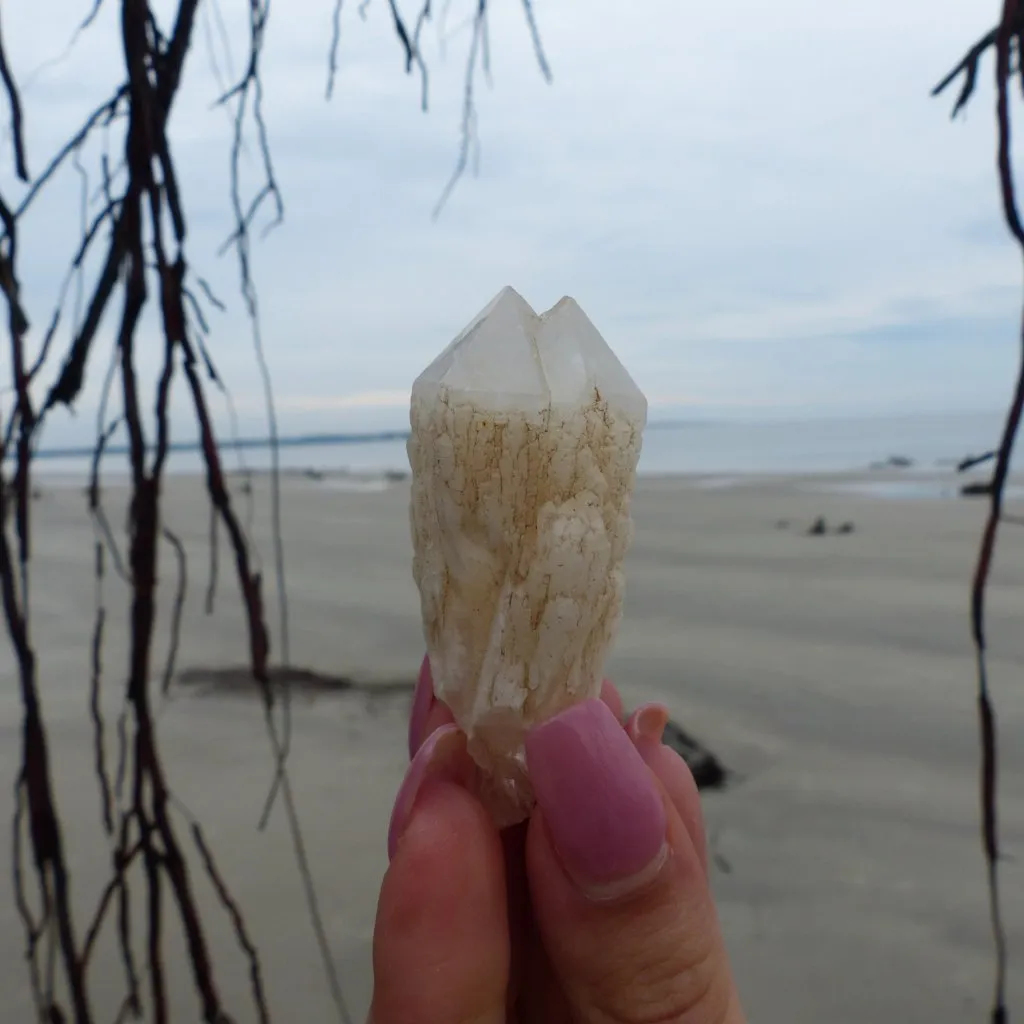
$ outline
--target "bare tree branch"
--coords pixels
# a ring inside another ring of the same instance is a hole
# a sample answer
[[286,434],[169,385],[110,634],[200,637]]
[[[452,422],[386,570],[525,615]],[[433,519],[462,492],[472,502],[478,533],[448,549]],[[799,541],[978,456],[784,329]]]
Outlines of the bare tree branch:
[[[995,967],[993,1003],[990,1017],[992,1024],[1005,1024],[1009,1016],[1006,1001],[1007,944],[999,890],[998,773],[997,722],[988,682],[985,600],[1014,445],[1024,410],[1024,321],[1022,317],[1020,365],[1000,442],[995,452],[995,465],[990,491],[990,508],[983,532],[971,590],[971,630],[976,652],[977,674],[977,699],[981,751],[980,794],[983,849],[986,865],[990,917],[994,943]],[[1010,80],[1014,73],[1021,77],[1021,70],[1012,67],[1011,54],[1024,52],[1024,8],[1019,0],[1004,0],[1000,23],[973,46],[955,68],[933,89],[933,95],[939,94],[962,75],[962,87],[953,109],[953,116],[964,107],[974,93],[980,60],[989,48],[995,49],[998,141],[997,156],[998,179],[1006,224],[1024,254],[1024,231],[1017,205],[1012,164],[1009,95]]]
[[[39,1020],[97,1024],[88,978],[94,952],[105,927],[115,932],[126,987],[117,1019],[170,1020],[169,980],[164,971],[164,933],[169,915],[181,924],[201,1017],[209,1024],[230,1022],[195,891],[186,848],[211,881],[249,964],[252,1004],[259,1022],[269,1021],[259,958],[252,936],[197,822],[185,813],[195,849],[180,840],[180,804],[175,801],[154,720],[151,685],[161,555],[173,554],[178,570],[171,610],[169,647],[158,685],[165,692],[173,680],[188,587],[185,546],[163,521],[162,491],[173,432],[170,397],[183,382],[197,426],[211,512],[211,574],[206,603],[212,608],[220,533],[231,557],[245,618],[251,676],[261,700],[275,769],[266,812],[280,793],[314,932],[339,1022],[350,1022],[315,890],[287,765],[291,723],[287,686],[277,721],[260,561],[228,485],[207,399],[210,384],[223,393],[238,440],[234,404],[210,354],[208,309],[226,309],[191,263],[186,245],[189,204],[178,175],[168,129],[196,31],[200,0],[176,0],[157,15],[148,0],[120,0],[115,4],[124,78],[44,164],[34,180],[28,173],[22,103],[0,32],[0,81],[12,117],[14,173],[29,186],[16,205],[0,193],[0,292],[7,307],[12,403],[0,431],[0,601],[16,664],[22,707],[22,754],[12,824],[14,892],[25,935],[29,974]],[[55,408],[76,403],[98,351],[106,363],[85,497],[95,533],[95,614],[88,656],[88,713],[100,799],[100,826],[113,847],[110,872],[81,935],[75,927],[69,865],[50,768],[48,737],[39,697],[39,668],[31,631],[32,467],[39,431]],[[284,213],[263,112],[262,57],[269,15],[269,0],[247,0],[248,36],[244,69],[218,98],[231,120],[230,204],[235,225],[224,247],[233,250],[262,384],[271,441],[271,501],[280,662],[289,665],[289,628],[280,500],[276,413],[252,266],[252,233],[279,225]],[[81,234],[32,359],[25,350],[30,323],[20,298],[18,240],[25,217],[70,165],[79,180]],[[129,603],[129,663],[116,722],[116,762],[108,773],[103,657],[108,615],[105,581],[110,565],[126,586]],[[100,470],[113,435],[123,428],[131,477],[125,540],[120,541],[106,514]],[[427,0],[407,24],[395,0],[387,2],[407,72],[419,72],[425,108],[428,71],[420,49],[421,32],[432,11]],[[477,70],[487,72],[486,1],[478,3],[467,76],[463,150],[473,137],[472,84]],[[159,314],[158,370],[154,381],[140,376],[145,339],[138,328],[150,308]],[[263,180],[249,193],[241,185],[241,160],[254,136]],[[229,77],[232,73],[230,42],[217,0],[208,0]],[[343,11],[334,7],[327,93],[333,91]],[[530,0],[521,0],[542,72],[549,77]],[[92,0],[68,47],[97,20],[105,0]],[[52,381],[38,409],[33,384],[45,372]],[[215,78],[223,71],[207,25],[209,52]],[[58,353],[58,335],[67,317],[71,341]],[[145,409],[143,396],[155,385],[155,401]],[[86,265],[97,268],[87,287]],[[100,324],[117,319],[107,334]]]

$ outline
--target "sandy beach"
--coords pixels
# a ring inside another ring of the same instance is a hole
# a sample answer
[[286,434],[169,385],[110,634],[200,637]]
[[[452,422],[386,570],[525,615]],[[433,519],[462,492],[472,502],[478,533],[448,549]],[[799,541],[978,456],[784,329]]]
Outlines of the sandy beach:
[[[968,583],[985,508],[972,500],[894,500],[798,478],[741,479],[720,487],[695,479],[649,478],[638,484],[625,616],[608,671],[630,704],[656,698],[737,773],[730,788],[705,798],[721,916],[749,1018],[759,1024],[985,1021],[993,974],[983,869],[979,848],[973,659],[967,623]],[[363,1021],[372,988],[369,947],[391,801],[404,769],[406,719],[412,682],[422,653],[417,597],[410,575],[405,482],[360,492],[296,476],[282,483],[291,664],[354,684],[295,694],[291,773],[328,935],[354,1019]],[[182,475],[168,483],[165,517],[188,549],[188,594],[175,682],[160,708],[159,731],[174,794],[200,821],[258,945],[274,1019],[302,1024],[335,1021],[281,809],[261,834],[256,826],[274,770],[257,700],[223,680],[247,658],[237,592],[223,544],[214,614],[205,615],[209,516],[200,480]],[[93,534],[81,490],[43,482],[35,507],[34,636],[80,931],[94,908],[109,872],[87,708],[94,601]],[[989,611],[992,683],[1000,716],[1003,883],[1011,958],[1011,1006],[1024,1005],[1024,709],[1024,528],[1007,524],[997,554]],[[10,893],[10,842],[0,843],[0,1020],[32,1020],[23,938]],[[256,1020],[247,999],[248,966],[233,944],[224,915],[196,867],[222,988],[237,1022]],[[12,816],[11,785],[19,763],[20,715],[12,657],[5,637],[0,660],[0,821]],[[126,588],[111,571],[107,579],[106,716],[114,722],[125,663]],[[91,989],[102,1019],[113,1019],[124,985],[112,946],[101,949]],[[269,621],[278,620],[272,584],[268,492],[265,478],[253,490],[253,533],[266,566]],[[176,569],[172,549],[163,548],[157,669],[162,670]],[[174,1021],[199,1019],[182,962],[171,962]],[[805,535],[818,515],[855,525],[850,534]],[[115,530],[124,522],[124,495],[110,487],[106,504]],[[173,915],[168,941],[180,943]]]

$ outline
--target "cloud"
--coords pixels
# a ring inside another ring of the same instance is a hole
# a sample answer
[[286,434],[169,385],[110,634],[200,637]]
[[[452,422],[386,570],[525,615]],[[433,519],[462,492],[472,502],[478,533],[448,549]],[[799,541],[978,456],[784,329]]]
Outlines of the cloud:
[[[290,0],[271,14],[264,68],[266,120],[286,207],[284,223],[254,247],[264,338],[286,431],[400,421],[412,378],[503,284],[514,284],[536,308],[574,294],[657,406],[767,410],[842,405],[853,410],[995,406],[1004,400],[1018,329],[1019,263],[1001,228],[993,165],[994,128],[985,86],[966,118],[949,123],[950,97],[932,101],[927,92],[995,16],[953,0],[865,0],[853,6],[811,0],[740,0],[726,5],[654,0],[630,8],[617,0],[550,0],[536,11],[555,81],[543,82],[518,4],[494,4],[490,36],[492,86],[478,80],[479,173],[467,175],[436,224],[429,216],[457,157],[467,33],[460,25],[473,5],[454,1],[446,23],[427,26],[430,112],[420,111],[420,81],[406,74],[386,4],[345,5],[335,98],[323,101],[331,4],[324,0]],[[210,104],[242,66],[247,36],[245,0],[219,0],[232,53],[225,54],[211,4],[204,4],[186,84],[171,124],[189,219],[189,259],[225,302],[227,313],[209,309],[212,352],[241,418],[257,426],[262,393],[232,256],[217,254],[232,225],[227,201],[230,131],[226,111]],[[68,39],[82,12],[73,0],[51,0],[45,27],[29,3],[5,11],[5,33],[23,81],[31,167],[35,172],[119,77],[117,5],[108,5],[66,58],[52,26],[63,24]],[[80,179],[70,167],[26,225],[21,251],[25,297],[36,325],[45,323],[79,230]],[[81,415],[92,417],[113,339],[107,323],[90,371],[97,375],[81,400]],[[257,150],[250,136],[241,164],[247,189],[259,187]],[[13,189],[7,152],[0,185]],[[81,431],[64,418],[52,430]],[[155,332],[143,359],[155,360]]]

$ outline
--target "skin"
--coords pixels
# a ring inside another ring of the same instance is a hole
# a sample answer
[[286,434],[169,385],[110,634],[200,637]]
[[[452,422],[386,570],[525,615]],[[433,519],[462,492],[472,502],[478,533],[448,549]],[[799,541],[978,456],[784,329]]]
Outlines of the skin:
[[410,807],[396,804],[398,835],[380,894],[374,938],[374,993],[370,1024],[745,1024],[709,889],[704,827],[696,785],[684,762],[660,741],[667,714],[659,705],[644,706],[626,720],[618,691],[606,683],[601,699],[628,738],[628,753],[664,808],[664,855],[614,891],[594,890],[570,872],[554,838],[565,829],[546,819],[543,799],[529,821],[499,833],[467,784],[473,769],[446,707],[420,695],[410,734],[410,752],[420,756],[409,771],[423,776]]

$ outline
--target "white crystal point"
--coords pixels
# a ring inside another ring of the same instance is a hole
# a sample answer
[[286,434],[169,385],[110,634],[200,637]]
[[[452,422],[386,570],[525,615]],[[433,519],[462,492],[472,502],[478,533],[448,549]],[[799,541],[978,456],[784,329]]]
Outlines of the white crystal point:
[[571,705],[599,694],[604,661],[620,616],[623,591],[622,561],[633,532],[629,509],[647,407],[644,396],[579,305],[567,296],[541,317],[512,288],[505,288],[413,383],[408,453],[412,470],[411,521],[414,548],[413,575],[420,592],[422,618],[437,696],[448,704],[483,775],[486,800],[499,826],[523,820],[534,806],[523,747],[526,731]]

